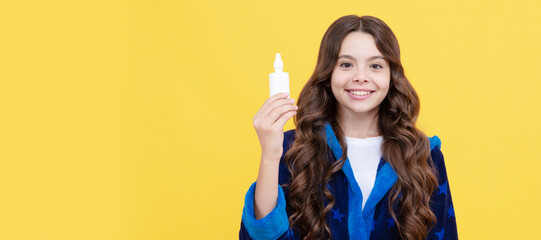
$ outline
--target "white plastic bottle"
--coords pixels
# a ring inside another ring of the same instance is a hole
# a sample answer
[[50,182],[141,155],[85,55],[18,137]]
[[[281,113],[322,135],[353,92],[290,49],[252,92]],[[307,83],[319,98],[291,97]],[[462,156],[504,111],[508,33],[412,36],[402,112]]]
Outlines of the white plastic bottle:
[[270,96],[272,96],[278,93],[287,92],[289,95],[289,75],[287,72],[283,72],[283,62],[282,62],[280,53],[276,53],[274,64],[275,73],[270,73],[269,77],[270,91]]

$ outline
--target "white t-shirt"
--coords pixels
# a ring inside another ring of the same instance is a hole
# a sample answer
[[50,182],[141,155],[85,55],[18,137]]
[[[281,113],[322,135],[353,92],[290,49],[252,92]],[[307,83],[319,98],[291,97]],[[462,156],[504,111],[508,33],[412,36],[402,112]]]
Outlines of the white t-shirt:
[[363,209],[374,185],[377,171],[381,156],[381,145],[383,141],[383,136],[376,137],[366,138],[363,139],[346,137],[347,145],[348,148],[347,153],[355,178],[362,192],[363,198],[362,207]]

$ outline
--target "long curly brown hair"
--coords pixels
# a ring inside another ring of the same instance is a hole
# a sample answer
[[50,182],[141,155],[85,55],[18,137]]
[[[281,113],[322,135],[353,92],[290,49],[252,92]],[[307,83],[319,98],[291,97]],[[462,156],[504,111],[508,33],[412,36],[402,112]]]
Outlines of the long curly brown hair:
[[[331,231],[325,220],[327,215],[335,203],[335,198],[327,187],[332,175],[340,170],[347,155],[347,147],[344,134],[337,120],[337,101],[332,93],[330,83],[333,70],[336,64],[341,43],[348,33],[355,31],[360,31],[373,35],[378,49],[390,65],[391,79],[388,94],[379,107],[378,126],[383,136],[382,154],[398,175],[398,180],[390,191],[388,201],[389,211],[396,222],[401,239],[416,240],[425,238],[436,219],[430,207],[430,196],[437,186],[437,177],[430,160],[430,145],[427,137],[415,125],[419,113],[420,103],[416,92],[406,77],[401,63],[399,44],[392,30],[380,19],[370,16],[359,17],[354,15],[340,17],[329,28],[322,38],[315,70],[301,92],[298,101],[298,111],[294,120],[296,127],[296,138],[291,148],[285,155],[286,163],[291,174],[291,182],[283,187],[289,187],[287,206],[290,213],[289,221],[291,226],[299,231],[303,239],[331,239]],[[344,152],[343,156],[336,161],[329,161],[331,154],[324,135],[324,126],[326,122],[330,123]]]

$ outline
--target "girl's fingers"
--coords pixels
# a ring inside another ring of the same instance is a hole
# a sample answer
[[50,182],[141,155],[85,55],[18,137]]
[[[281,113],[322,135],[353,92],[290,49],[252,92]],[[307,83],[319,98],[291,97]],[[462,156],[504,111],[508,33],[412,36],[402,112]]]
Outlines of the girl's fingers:
[[278,125],[283,127],[287,121],[295,115],[297,114],[297,113],[296,109],[295,111],[291,111],[287,112],[284,114],[280,116],[274,124]]
[[278,121],[278,119],[286,113],[291,111],[295,111],[299,108],[295,105],[284,105],[274,109],[268,116],[267,118],[270,124],[275,124],[276,121]]
[[[270,103],[269,104],[261,113],[260,116],[264,118],[270,118],[272,113],[277,109],[286,106],[296,106],[292,104],[296,103],[295,102],[294,99],[288,99],[290,98],[286,99],[280,99]],[[276,116],[275,119],[279,117],[277,116]]]
[[269,98],[269,99],[278,98],[284,98],[288,96],[290,94],[283,92],[281,93],[277,93]]
[[271,103],[279,99],[286,99],[288,95],[287,93],[277,93],[266,100],[262,106],[256,114],[257,115],[261,115],[260,113]]
[[254,117],[254,127],[257,129],[275,129],[276,127],[275,122],[283,115],[288,112],[293,111],[295,111],[299,108],[295,105],[292,105],[286,104],[273,109],[266,117],[258,116],[260,117]]

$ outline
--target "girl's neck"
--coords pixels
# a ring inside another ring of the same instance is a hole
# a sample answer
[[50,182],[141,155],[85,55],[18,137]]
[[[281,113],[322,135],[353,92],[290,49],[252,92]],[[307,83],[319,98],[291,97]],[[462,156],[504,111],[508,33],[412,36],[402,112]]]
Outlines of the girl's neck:
[[346,137],[359,138],[365,138],[376,137],[381,135],[378,125],[378,111],[372,111],[366,114],[360,115],[348,115],[338,114],[338,122],[344,133]]

